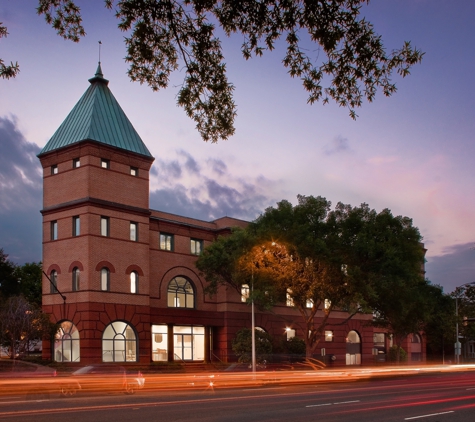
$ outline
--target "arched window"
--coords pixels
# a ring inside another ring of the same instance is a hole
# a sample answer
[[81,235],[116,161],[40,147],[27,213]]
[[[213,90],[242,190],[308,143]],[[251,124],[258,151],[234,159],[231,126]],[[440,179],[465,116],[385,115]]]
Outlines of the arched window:
[[109,291],[110,289],[110,271],[107,267],[103,267],[101,270],[101,290],[104,291]]
[[132,271],[130,274],[130,292],[135,294],[139,292],[139,276],[137,272],[136,271]]
[[361,365],[361,338],[358,332],[351,330],[348,334],[346,338],[346,365]]
[[50,282],[51,280],[50,287],[50,293],[57,293],[57,272],[56,270],[52,270],[50,274]]
[[57,362],[80,362],[80,337],[76,326],[70,321],[63,321],[55,335],[54,344],[54,360]]
[[78,267],[74,267],[73,271],[72,272],[72,291],[78,291],[80,288],[80,271]]
[[178,276],[171,280],[168,287],[168,292],[167,297],[168,307],[185,308],[194,308],[194,290],[192,285],[185,277]]
[[421,338],[419,334],[415,333],[413,333],[412,336],[411,342],[413,343],[420,344],[421,342]]
[[125,322],[121,321],[114,321],[106,327],[103,334],[102,341],[102,358],[103,362],[133,362],[137,361],[137,339],[135,331],[132,326]]

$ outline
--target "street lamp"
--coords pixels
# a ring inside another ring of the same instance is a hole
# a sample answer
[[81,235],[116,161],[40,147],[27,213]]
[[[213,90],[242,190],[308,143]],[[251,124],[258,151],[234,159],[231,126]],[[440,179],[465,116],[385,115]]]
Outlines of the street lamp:
[[[459,341],[459,333],[458,314],[458,291],[455,297],[456,299],[456,340],[454,349],[455,347],[456,364],[459,364],[460,362],[461,345]],[[460,286],[456,287],[456,289],[468,286],[473,285],[475,284],[475,280],[474,282],[466,283]]]

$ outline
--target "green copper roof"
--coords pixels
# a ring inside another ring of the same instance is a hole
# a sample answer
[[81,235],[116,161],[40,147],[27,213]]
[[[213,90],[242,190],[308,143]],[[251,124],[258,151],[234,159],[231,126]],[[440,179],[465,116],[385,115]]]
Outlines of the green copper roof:
[[108,87],[108,80],[103,78],[101,67],[99,63],[95,76],[88,80],[91,84],[78,102],[39,154],[40,155],[86,140],[93,140],[107,145],[150,157],[152,156]]

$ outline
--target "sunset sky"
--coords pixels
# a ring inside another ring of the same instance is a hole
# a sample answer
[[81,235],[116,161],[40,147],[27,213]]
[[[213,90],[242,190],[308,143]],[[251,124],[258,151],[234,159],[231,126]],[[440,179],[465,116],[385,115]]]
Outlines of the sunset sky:
[[[6,62],[19,61],[21,71],[16,79],[0,80],[0,246],[14,263],[41,261],[41,229],[42,185],[40,164],[36,156],[62,122],[89,85],[87,80],[94,75],[98,60],[98,40],[102,41],[101,60],[103,72],[111,90],[155,159],[151,176],[150,206],[154,209],[210,220],[226,215],[251,220],[283,198],[295,203],[298,194],[324,196],[335,204],[339,201],[357,206],[364,202],[378,211],[388,207],[394,214],[411,217],[423,236],[427,254],[427,279],[450,292],[457,286],[475,280],[475,32],[473,28],[475,2],[468,0],[375,0],[363,8],[363,13],[382,37],[387,50],[399,48],[407,40],[425,53],[422,63],[413,68],[410,76],[404,79],[394,77],[399,91],[389,99],[379,94],[374,102],[357,110],[358,118],[353,122],[347,110],[334,105],[308,104],[301,82],[290,77],[281,63],[284,51],[280,48],[259,58],[244,60],[240,52],[241,37],[222,38],[229,79],[235,86],[235,99],[238,109],[235,137],[215,144],[203,142],[191,121],[176,104],[177,86],[181,83],[184,73],[176,73],[168,90],[153,93],[149,87],[130,82],[126,74],[124,35],[117,28],[117,18],[98,1],[80,0],[87,36],[76,44],[62,39],[35,12],[37,0],[0,0],[0,21],[8,27],[9,36],[0,40],[0,57]],[[318,55],[318,47],[309,44],[308,49]]]

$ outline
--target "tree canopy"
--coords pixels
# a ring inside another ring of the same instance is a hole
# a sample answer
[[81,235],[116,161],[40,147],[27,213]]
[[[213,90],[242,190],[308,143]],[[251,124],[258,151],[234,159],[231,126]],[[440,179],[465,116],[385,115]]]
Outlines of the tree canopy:
[[[356,109],[362,105],[364,100],[373,101],[378,90],[388,97],[397,91],[392,79],[393,75],[408,76],[411,67],[421,61],[423,53],[407,41],[398,49],[387,52],[380,35],[375,32],[372,24],[361,16],[361,7],[370,0],[329,0],[304,2],[295,0],[252,0],[244,1],[222,0],[159,0],[151,1],[129,0],[104,0],[105,6],[115,11],[119,28],[125,32],[126,60],[130,65],[128,73],[131,80],[147,84],[155,91],[168,87],[172,72],[183,69],[184,75],[177,97],[177,102],[194,121],[203,140],[214,142],[231,137],[235,132],[234,121],[237,111],[233,96],[234,85],[228,80],[225,60],[219,35],[241,34],[244,39],[240,52],[246,60],[283,46],[282,62],[291,77],[299,78],[308,94],[308,103],[333,100],[340,106],[348,108],[351,117],[356,118]],[[82,23],[81,10],[74,0],[39,0],[37,11],[63,38],[77,42],[87,33]],[[5,78],[14,77],[19,71],[18,64],[5,65],[0,61],[0,76]],[[0,37],[7,35],[7,29],[0,24]]]
[[356,207],[340,203],[332,210],[331,203],[322,197],[298,196],[298,204],[294,206],[288,201],[280,201],[275,208],[269,208],[246,229],[237,230],[227,237],[222,237],[205,249],[196,264],[208,282],[208,293],[214,293],[220,285],[229,285],[240,291],[242,284],[253,283],[255,294],[250,298],[265,308],[284,302],[295,307],[301,315],[302,331],[305,335],[306,351],[308,357],[313,353],[328,323],[331,313],[335,310],[347,310],[349,319],[358,312],[373,312],[376,316],[374,323],[384,327],[392,334],[418,332],[425,315],[422,303],[428,284],[422,273],[424,254],[419,231],[408,217],[394,216],[386,209],[378,213],[366,204]]

